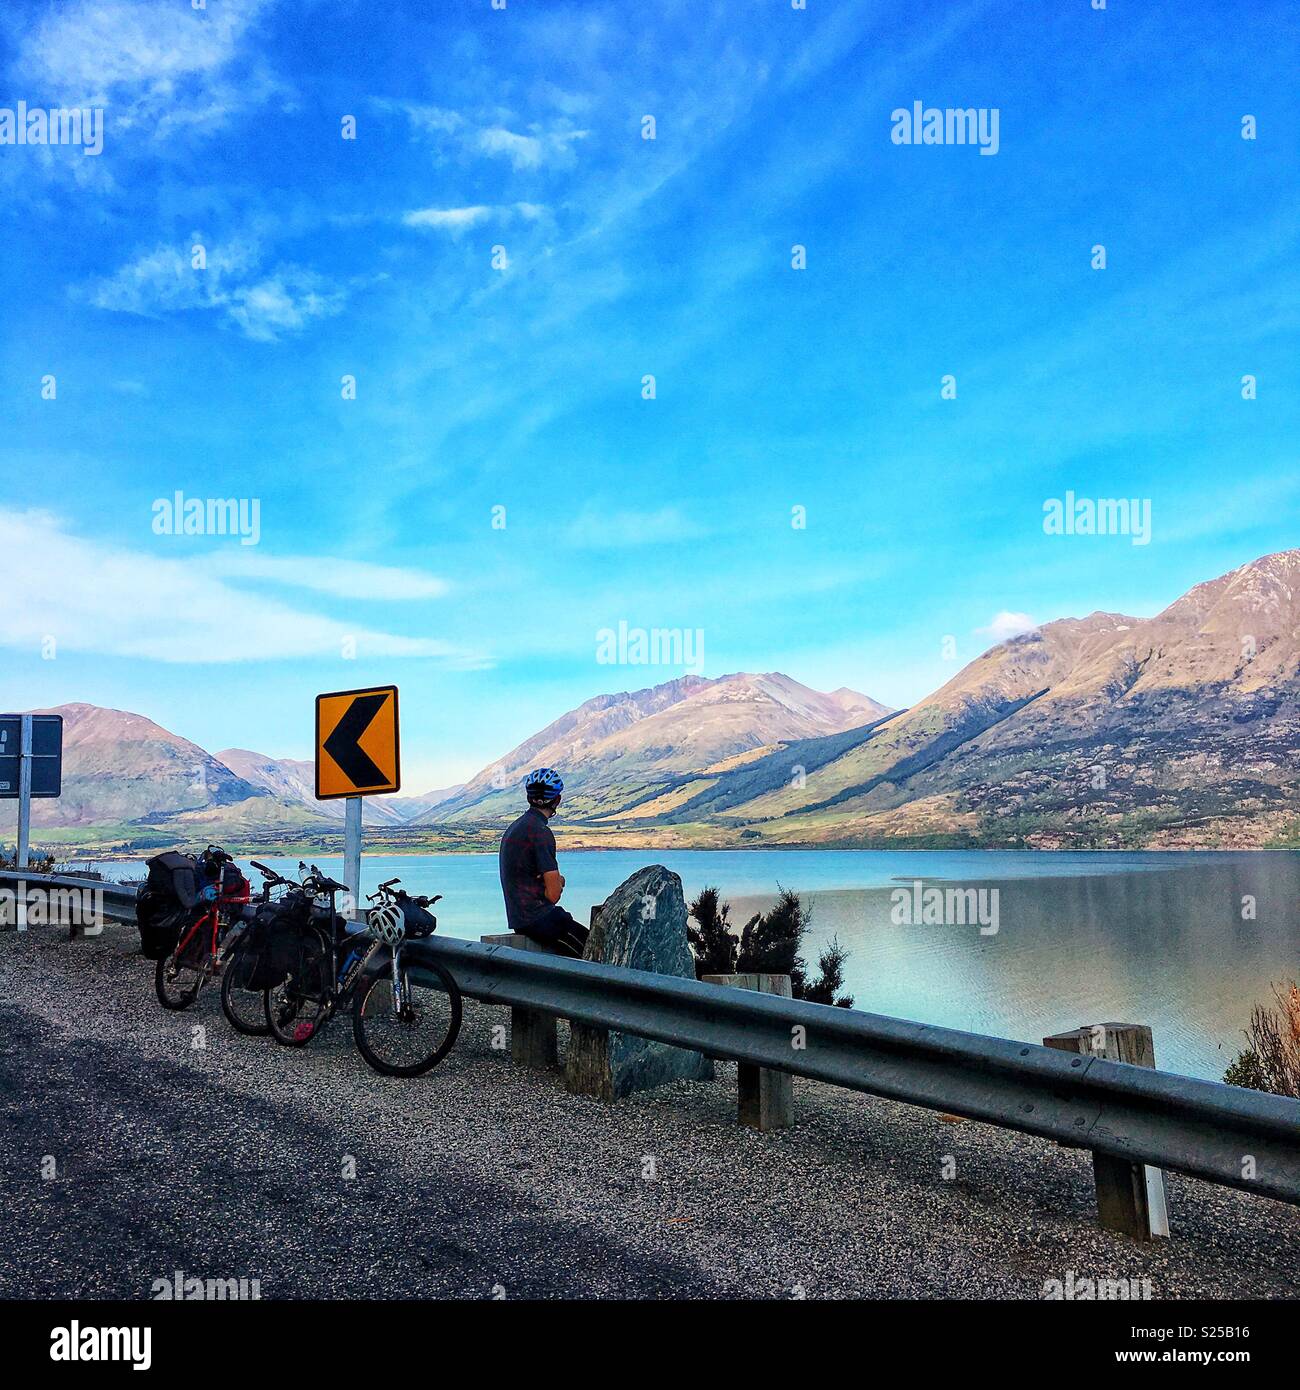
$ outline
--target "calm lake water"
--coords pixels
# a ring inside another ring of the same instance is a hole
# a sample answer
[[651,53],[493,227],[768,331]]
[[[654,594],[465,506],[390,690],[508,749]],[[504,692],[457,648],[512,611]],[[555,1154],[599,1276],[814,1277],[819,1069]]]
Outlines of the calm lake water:
[[[1300,977],[1300,854],[1289,852],[1106,853],[799,851],[586,851],[560,854],[566,880],[565,904],[580,921],[636,868],[661,862],[681,876],[688,901],[705,885],[716,885],[731,902],[734,926],[771,904],[779,886],[796,889],[813,909],[808,961],[834,936],[848,952],[847,987],[859,1009],[1020,1040],[1039,1041],[1049,1033],[1098,1022],[1141,1022],[1153,1027],[1157,1064],[1163,1069],[1216,1079],[1239,1049],[1252,1006],[1268,997],[1270,981]],[[467,939],[505,929],[495,855],[365,856],[362,889],[370,893],[380,880],[399,875],[408,892],[444,894],[436,909],[441,933]],[[927,886],[997,890],[997,931],[982,933],[979,925],[895,924],[891,891],[919,880]],[[113,877],[139,877],[137,863],[105,866]],[[343,874],[339,858],[321,857],[318,864],[337,878]],[[298,862],[266,856],[263,862],[288,873]],[[1254,918],[1242,917],[1245,899],[1254,899]]]

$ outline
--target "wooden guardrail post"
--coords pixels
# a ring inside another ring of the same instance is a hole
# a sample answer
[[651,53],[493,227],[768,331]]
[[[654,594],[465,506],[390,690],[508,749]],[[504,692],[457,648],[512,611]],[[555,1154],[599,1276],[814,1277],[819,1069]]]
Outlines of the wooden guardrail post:
[[[565,1065],[565,1086],[571,1092],[605,1100],[614,1099],[603,1084],[606,1070],[601,1064],[608,1037],[608,1030],[575,1021],[571,1023]],[[598,932],[602,905],[591,905],[589,919],[589,942],[594,948],[599,946]],[[597,936],[596,943],[591,943],[591,936]]]
[[[1168,1237],[1169,1230],[1163,1171],[1093,1150],[1093,1162],[1099,1224],[1142,1241]],[[1105,1023],[1043,1038],[1044,1046],[1149,1068],[1155,1067],[1152,1030],[1143,1024]]]
[[[555,1015],[520,1006],[511,1006],[510,1045],[511,1059],[515,1064],[536,1070],[550,1070],[558,1068],[557,1019]],[[544,944],[518,933],[502,933],[481,936],[483,944],[504,946],[520,950],[549,954],[557,954]]]
[[[737,1115],[739,1123],[764,1132],[792,1126],[794,1121],[793,1075],[750,1063],[737,1062]],[[704,975],[701,982],[771,994],[786,998],[791,998],[791,978],[788,974],[748,973],[725,975]]]

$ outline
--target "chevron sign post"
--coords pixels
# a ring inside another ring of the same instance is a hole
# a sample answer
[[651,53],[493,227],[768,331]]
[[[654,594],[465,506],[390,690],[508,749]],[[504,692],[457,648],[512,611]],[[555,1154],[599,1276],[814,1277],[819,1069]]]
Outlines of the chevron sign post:
[[355,917],[360,898],[360,870],[363,796],[392,793],[400,791],[400,749],[397,686],[392,685],[321,694],[316,697],[315,783],[317,800],[346,799],[344,876],[352,900],[346,907]]

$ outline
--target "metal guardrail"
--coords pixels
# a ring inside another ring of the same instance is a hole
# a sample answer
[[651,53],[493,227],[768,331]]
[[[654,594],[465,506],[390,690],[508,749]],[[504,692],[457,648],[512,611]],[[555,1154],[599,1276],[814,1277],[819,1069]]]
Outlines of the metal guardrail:
[[[486,1003],[530,1008],[578,1021],[945,1112],[1300,1204],[1300,1101],[1036,1045],[645,972],[448,938],[434,938],[408,943],[409,959],[433,958],[451,972],[463,993]],[[102,890],[106,917],[134,921],[134,889],[82,879],[18,874],[0,871],[0,885],[17,881]]]
[[3,869],[0,873],[0,889],[17,891],[20,885],[26,885],[27,889],[42,887],[99,894],[102,914],[111,921],[135,922],[136,889],[100,880],[71,876],[42,874]]
[[1093,1057],[1076,1056],[1046,1047],[639,971],[457,940],[433,938],[408,944],[410,958],[432,957],[451,972],[464,994],[488,1003],[532,1008],[599,1027],[605,1027],[965,1117],[1300,1204],[1300,1101]]

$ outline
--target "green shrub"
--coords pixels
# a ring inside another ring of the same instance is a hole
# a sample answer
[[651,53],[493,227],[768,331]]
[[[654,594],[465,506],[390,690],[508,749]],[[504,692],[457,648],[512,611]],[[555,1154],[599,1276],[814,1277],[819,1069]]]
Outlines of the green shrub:
[[721,900],[717,888],[707,887],[689,908],[697,926],[688,925],[688,935],[696,960],[696,975],[765,973],[790,975],[792,997],[852,1009],[853,997],[841,993],[847,954],[834,939],[819,957],[817,978],[810,981],[801,951],[812,917],[794,890],[780,889],[776,904],[766,914],[755,914],[744,926],[737,942],[730,925],[730,904]]
[[729,926],[729,904],[720,902],[718,889],[706,886],[689,908],[690,917],[697,925],[687,924],[688,937],[695,958],[697,978],[707,974],[736,974],[737,941]]
[[1223,1079],[1226,1084],[1261,1091],[1268,1090],[1265,1074],[1258,1055],[1254,1050],[1248,1048],[1239,1054],[1226,1070]]
[[1300,987],[1293,981],[1273,985],[1274,1005],[1256,1005],[1253,1011],[1250,1027],[1244,1032],[1248,1045],[1229,1066],[1224,1075],[1225,1083],[1300,1099]]

